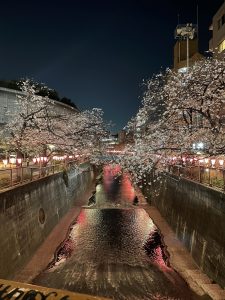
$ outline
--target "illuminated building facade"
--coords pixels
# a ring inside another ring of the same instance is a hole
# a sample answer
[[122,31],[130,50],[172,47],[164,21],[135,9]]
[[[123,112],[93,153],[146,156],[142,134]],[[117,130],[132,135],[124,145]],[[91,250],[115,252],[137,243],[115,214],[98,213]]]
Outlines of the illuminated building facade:
[[217,54],[223,52],[225,49],[225,1],[213,17],[212,22],[212,23],[209,28],[210,31],[212,31],[212,37],[209,42],[209,50],[210,50]]

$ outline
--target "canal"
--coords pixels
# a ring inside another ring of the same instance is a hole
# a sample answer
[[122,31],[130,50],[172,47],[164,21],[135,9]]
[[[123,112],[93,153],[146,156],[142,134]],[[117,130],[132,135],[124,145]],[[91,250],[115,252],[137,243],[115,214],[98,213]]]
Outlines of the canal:
[[77,219],[70,221],[72,222],[65,240],[56,250],[54,260],[34,279],[33,283],[40,285],[105,297],[118,300],[127,299],[195,299],[200,299],[189,290],[187,285],[177,273],[170,267],[168,254],[159,231],[145,210],[139,206],[135,198],[135,193],[128,177],[124,175],[118,175],[119,168],[106,166],[104,170],[102,180],[97,182],[96,188],[87,206],[83,208]]

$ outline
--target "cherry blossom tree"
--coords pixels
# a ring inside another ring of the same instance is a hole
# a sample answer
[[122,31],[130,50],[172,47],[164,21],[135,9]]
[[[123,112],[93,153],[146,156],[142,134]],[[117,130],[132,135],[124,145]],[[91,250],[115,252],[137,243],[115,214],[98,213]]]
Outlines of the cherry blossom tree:
[[29,80],[21,81],[21,88],[22,92],[17,95],[17,104],[18,110],[15,114],[10,116],[10,120],[2,132],[2,134],[10,147],[16,149],[20,152],[27,153],[40,154],[46,151],[46,146],[50,144],[54,145],[54,148],[65,153],[85,153],[89,155],[98,147],[99,141],[106,133],[102,110],[94,108],[94,109],[81,112],[73,108],[62,105],[46,97],[38,96],[40,85],[35,84]]
[[[147,172],[149,166],[157,170],[166,170],[168,157],[175,153],[176,155],[189,154],[193,153],[193,144],[197,144],[201,142],[204,146],[204,153],[208,155],[215,155],[225,153],[225,120],[224,116],[225,110],[225,57],[221,55],[216,57],[203,59],[197,62],[184,73],[168,69],[164,72],[154,76],[146,82],[146,90],[142,101],[142,105],[134,118],[128,124],[127,128],[134,133],[135,144],[131,148],[125,149],[127,154],[124,164],[134,173],[135,180],[139,179]],[[130,157],[129,153],[135,153]]]

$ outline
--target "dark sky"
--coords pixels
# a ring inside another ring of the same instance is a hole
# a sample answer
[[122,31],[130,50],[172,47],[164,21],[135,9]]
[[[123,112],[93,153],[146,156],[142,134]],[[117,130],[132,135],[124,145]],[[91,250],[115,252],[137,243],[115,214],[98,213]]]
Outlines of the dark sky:
[[100,107],[105,111],[105,118],[117,124],[114,131],[122,128],[138,109],[143,91],[142,84],[143,79],[147,79],[155,72],[172,65],[174,39],[173,35],[177,22],[177,14],[180,13],[180,23],[196,22],[196,7],[198,2],[199,11],[200,50],[204,53],[208,48],[208,42],[210,35],[208,28],[214,14],[223,2],[223,0],[204,0],[200,1],[192,0],[184,1],[154,0],[119,0],[51,0],[2,1],[0,24],[1,31],[0,64],[1,79],[15,79],[27,77],[43,83],[57,90],[61,97],[65,96],[72,99],[80,109]]

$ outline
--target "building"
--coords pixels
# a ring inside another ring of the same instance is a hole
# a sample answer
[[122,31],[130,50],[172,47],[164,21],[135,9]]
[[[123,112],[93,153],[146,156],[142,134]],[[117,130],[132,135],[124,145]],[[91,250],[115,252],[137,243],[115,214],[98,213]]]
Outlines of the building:
[[[20,91],[17,90],[0,87],[0,125],[2,125],[8,123],[12,117],[13,116],[18,112],[19,112],[19,108],[17,98],[18,95],[24,95],[24,93]],[[56,100],[52,100],[50,104],[54,107],[54,111],[62,114],[64,112],[74,113],[78,113],[80,111],[79,110],[73,107]]]
[[178,24],[175,30],[175,36],[176,42],[174,46],[174,70],[178,71],[179,72],[185,72],[187,68],[188,67],[194,64],[195,61],[200,60],[203,56],[199,53],[198,44],[198,30],[197,25],[194,25],[190,23],[190,24]]
[[224,51],[225,49],[225,2],[224,2],[214,16],[213,15],[212,23],[209,28],[210,31],[212,31],[212,37],[209,42],[209,50],[214,52],[216,53],[220,53]]

